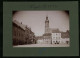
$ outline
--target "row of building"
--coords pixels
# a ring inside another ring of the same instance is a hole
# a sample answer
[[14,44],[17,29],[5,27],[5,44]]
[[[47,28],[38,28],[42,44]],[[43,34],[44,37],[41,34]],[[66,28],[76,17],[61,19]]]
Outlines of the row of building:
[[64,32],[61,32],[57,29],[51,33],[46,33],[41,36],[38,36],[36,37],[37,41],[36,39],[37,43],[38,44],[69,44],[70,40],[69,38],[69,34],[68,31]]
[[47,15],[45,22],[45,33],[41,36],[37,36],[36,38],[37,42],[36,40],[37,44],[69,44],[70,40],[69,34],[69,30],[65,31],[67,32],[61,32],[58,28],[52,29],[54,28],[49,28],[49,22],[48,17]]
[[22,25],[24,24],[17,22],[19,21],[13,20],[13,45],[17,45],[30,44],[35,43],[35,36],[33,32],[31,31],[31,27],[30,29],[27,25]]
[[68,29],[66,32],[62,32],[58,30],[60,29],[57,29],[55,33],[53,30],[52,35],[52,43],[55,44],[53,43],[58,44],[69,44],[70,40],[69,33]]

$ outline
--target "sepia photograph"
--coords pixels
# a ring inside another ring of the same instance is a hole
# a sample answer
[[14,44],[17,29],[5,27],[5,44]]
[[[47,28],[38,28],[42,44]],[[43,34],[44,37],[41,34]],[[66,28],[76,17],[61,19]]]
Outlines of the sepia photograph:
[[65,56],[63,57],[68,56],[78,56],[79,54],[79,16],[78,3],[79,5],[78,1],[66,1],[68,2],[64,1],[52,1],[48,2],[48,1],[41,2],[35,1],[29,2],[21,1],[23,2],[18,2],[14,1],[16,2],[3,2],[3,40],[2,38],[3,46],[3,56],[6,57],[47,57],[52,56],[50,57]]
[[70,47],[70,31],[69,16],[69,11],[61,10],[63,11],[59,10],[55,10],[51,11],[13,11],[12,14],[13,19],[12,20],[12,46],[15,47]]

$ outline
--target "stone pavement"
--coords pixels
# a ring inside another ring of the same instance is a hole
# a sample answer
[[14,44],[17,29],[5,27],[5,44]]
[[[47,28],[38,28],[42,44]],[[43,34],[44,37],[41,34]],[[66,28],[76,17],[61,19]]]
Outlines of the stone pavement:
[[24,45],[20,45],[14,46],[12,47],[69,47],[69,44],[28,44]]

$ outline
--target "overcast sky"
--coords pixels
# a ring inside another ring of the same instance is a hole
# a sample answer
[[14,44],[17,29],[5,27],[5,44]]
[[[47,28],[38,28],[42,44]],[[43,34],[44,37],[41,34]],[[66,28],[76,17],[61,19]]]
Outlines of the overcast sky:
[[63,11],[19,11],[15,13],[13,17],[13,20],[16,20],[21,23],[22,21],[22,24],[27,25],[29,27],[31,27],[31,29],[35,34],[36,36],[40,36],[44,34],[45,30],[45,24],[46,16],[48,16],[49,22],[49,27],[52,28],[59,28],[60,31],[64,31],[65,32],[67,30],[69,30],[69,17],[67,13]]

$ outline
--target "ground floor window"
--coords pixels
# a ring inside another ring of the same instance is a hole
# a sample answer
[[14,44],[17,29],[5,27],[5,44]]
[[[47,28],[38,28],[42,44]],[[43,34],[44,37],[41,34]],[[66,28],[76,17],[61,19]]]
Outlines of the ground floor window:
[[66,41],[67,44],[69,44],[69,41]]

